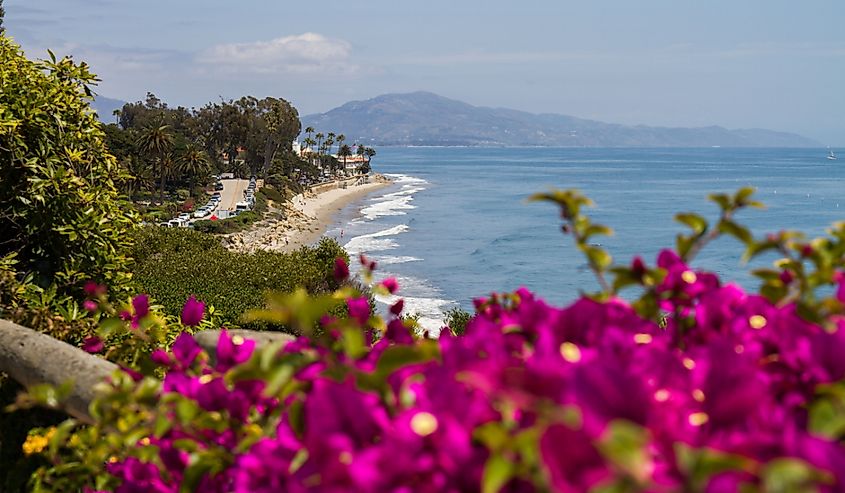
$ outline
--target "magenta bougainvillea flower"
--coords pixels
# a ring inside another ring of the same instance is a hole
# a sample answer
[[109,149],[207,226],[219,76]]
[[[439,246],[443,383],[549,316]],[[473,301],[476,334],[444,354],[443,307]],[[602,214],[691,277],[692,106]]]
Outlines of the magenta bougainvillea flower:
[[[166,371],[148,447],[119,458],[106,467],[121,491],[177,491],[189,479],[197,492],[402,492],[481,491],[529,492],[542,491],[757,491],[769,482],[795,476],[820,491],[840,491],[845,483],[845,448],[833,404],[842,396],[845,370],[845,319],[836,314],[823,324],[802,319],[797,301],[774,303],[687,265],[675,252],[664,250],[655,263],[666,275],[656,281],[654,302],[668,314],[661,320],[644,319],[627,301],[610,296],[600,300],[584,296],[565,308],[551,306],[525,288],[475,300],[476,313],[461,337],[443,329],[438,340],[421,340],[402,319],[403,300],[391,305],[386,321],[372,315],[368,298],[360,296],[346,298],[347,317],[326,314],[319,318],[323,334],[298,338],[267,353],[256,349],[255,342],[222,330],[214,356],[205,355],[191,335],[181,333],[168,352],[155,350],[150,358]],[[634,277],[652,276],[642,260],[636,258],[631,268]],[[212,468],[196,473],[201,454],[216,458]],[[148,308],[135,297],[133,321]],[[395,293],[395,279],[381,285]]]
[[339,282],[346,280],[349,276],[349,269],[346,261],[342,258],[339,257],[335,259],[334,268],[334,278]]
[[92,336],[85,338],[82,345],[82,349],[90,353],[98,353],[104,349],[104,343],[99,337],[95,336]]
[[181,320],[184,325],[193,326],[199,325],[203,318],[205,309],[205,303],[198,301],[194,295],[191,295],[186,302],[181,313]]
[[131,328],[137,329],[140,325],[141,320],[149,314],[149,297],[145,294],[141,294],[133,297],[132,302],[133,312],[131,316]]

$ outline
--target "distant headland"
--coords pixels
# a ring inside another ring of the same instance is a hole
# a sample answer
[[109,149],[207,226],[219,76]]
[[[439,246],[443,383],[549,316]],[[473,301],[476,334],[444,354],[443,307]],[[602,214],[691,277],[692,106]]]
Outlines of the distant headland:
[[302,118],[302,127],[343,128],[349,138],[368,145],[425,146],[578,146],[603,147],[821,147],[820,143],[798,134],[761,129],[729,129],[718,126],[687,128],[653,127],[642,125],[635,126],[607,123],[558,114],[535,114],[516,110],[475,106],[428,92],[415,92],[400,94],[387,94],[363,101],[352,101],[325,113],[308,115]]

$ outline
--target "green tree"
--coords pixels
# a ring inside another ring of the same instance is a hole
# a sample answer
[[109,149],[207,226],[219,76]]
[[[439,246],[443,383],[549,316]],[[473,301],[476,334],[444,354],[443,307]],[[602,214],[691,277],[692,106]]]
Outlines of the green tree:
[[[103,127],[88,106],[93,97],[89,87],[96,79],[85,63],[76,64],[69,58],[58,60],[52,55],[48,61],[28,61],[15,43],[2,35],[0,44],[0,150],[0,264],[13,265],[17,279],[24,281],[29,275],[35,284],[44,288],[51,286],[56,294],[78,294],[83,282],[92,278],[117,288],[127,283],[126,259],[121,256],[129,242],[126,232],[134,227],[137,221],[128,204],[120,200],[115,181],[121,177],[120,167],[105,145]],[[0,313],[4,295],[0,292]]]
[[5,10],[3,6],[3,0],[0,0],[0,34],[2,34],[6,31],[3,25],[4,22]]
[[322,153],[324,149],[322,143],[324,138],[324,134],[322,133],[317,133],[315,134],[316,144],[318,148],[317,150],[318,154],[322,154]]
[[375,149],[368,147],[366,147],[364,153],[366,157],[366,163],[369,168],[371,160],[376,154],[376,153]]
[[327,154],[331,154],[331,150],[334,143],[334,139],[336,135],[335,133],[331,132],[329,132],[326,137],[326,143],[325,143],[327,150]]
[[261,118],[266,130],[262,173],[265,177],[276,154],[280,148],[290,149],[291,143],[301,131],[301,126],[297,110],[285,99],[266,98],[258,103]]
[[352,155],[351,149],[349,145],[344,144],[342,145],[341,145],[339,149],[338,154],[342,159],[343,167],[344,171],[346,168],[346,161],[347,157]]
[[173,146],[173,138],[169,131],[167,125],[154,126],[145,129],[138,140],[138,146],[140,150],[156,163],[160,182],[160,202],[164,203],[164,193],[166,180],[172,171],[172,159],[168,156]]
[[210,164],[206,153],[193,144],[189,144],[180,154],[176,164],[178,171],[187,176],[190,184],[189,190],[192,195],[194,187],[197,178],[206,177],[210,168]]

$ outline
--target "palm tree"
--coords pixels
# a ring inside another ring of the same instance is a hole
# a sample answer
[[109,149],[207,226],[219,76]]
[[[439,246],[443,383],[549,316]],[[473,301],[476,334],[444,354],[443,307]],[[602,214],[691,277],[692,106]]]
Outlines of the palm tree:
[[336,134],[330,131],[327,135],[327,139],[326,144],[328,152],[328,154],[331,154],[331,149],[334,142],[334,138],[336,137]]
[[343,145],[346,139],[345,135],[344,134],[340,134],[336,137],[336,141],[337,143],[339,148]]
[[112,113],[114,117],[115,115],[116,120],[116,124],[119,124],[120,121],[121,111],[120,109],[114,109]]
[[349,146],[345,144],[339,147],[338,155],[343,158],[343,166],[344,172],[346,169],[346,160],[347,156],[351,156],[352,154],[350,146]]
[[150,155],[153,160],[157,161],[160,175],[160,202],[163,202],[164,191],[167,175],[171,172],[172,164],[172,159],[169,164],[164,162],[166,156],[173,146],[173,138],[169,132],[167,124],[159,126],[151,126],[144,130],[138,141],[138,146],[142,152]]
[[322,133],[316,133],[315,137],[317,146],[318,146],[318,153],[322,152],[323,147],[322,146],[322,142],[324,138],[324,134]]
[[366,161],[367,167],[370,168],[370,162],[372,158],[376,155],[376,153],[375,149],[368,147],[366,147],[364,152],[366,156],[367,160]]
[[193,194],[194,185],[196,177],[207,174],[210,168],[210,163],[207,154],[194,145],[190,143],[181,154],[177,160],[177,169],[182,173],[188,176],[190,184],[189,193]]
[[306,136],[306,140],[310,140],[311,135],[314,131],[314,129],[312,126],[308,126],[305,130]]
[[316,143],[317,142],[309,137],[305,137],[307,138],[303,141],[307,148],[310,148],[313,152],[313,147]]

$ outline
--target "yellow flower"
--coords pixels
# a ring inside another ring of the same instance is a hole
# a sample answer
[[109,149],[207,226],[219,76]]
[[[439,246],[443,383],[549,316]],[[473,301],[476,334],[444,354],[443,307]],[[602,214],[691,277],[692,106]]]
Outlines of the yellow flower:
[[28,456],[34,454],[42,452],[49,444],[50,439],[56,430],[52,427],[44,436],[36,434],[30,434],[22,446],[23,453]]

